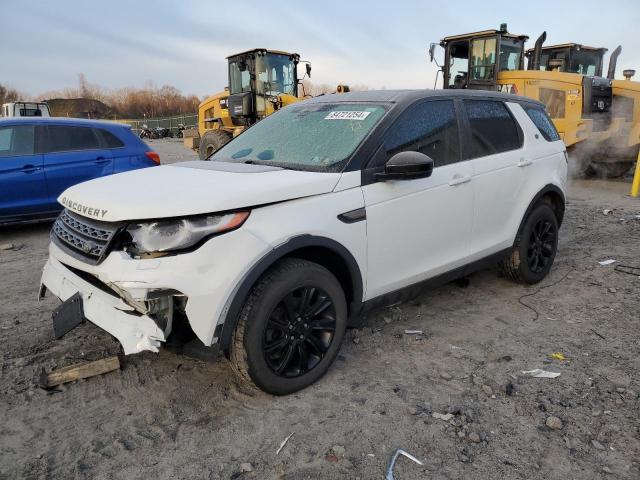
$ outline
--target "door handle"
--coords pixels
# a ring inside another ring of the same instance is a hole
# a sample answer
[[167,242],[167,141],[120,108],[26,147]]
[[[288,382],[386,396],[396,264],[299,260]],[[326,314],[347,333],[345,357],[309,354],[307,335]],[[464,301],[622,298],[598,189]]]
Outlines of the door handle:
[[33,165],[29,164],[28,165],[24,165],[21,170],[25,173],[32,173],[37,171],[41,169],[41,167],[37,167]]
[[521,158],[517,164],[517,167],[525,167],[530,165],[533,163],[532,161],[527,159]]
[[96,164],[104,164],[109,162],[109,159],[105,159],[104,157],[100,156],[101,157],[97,157],[95,161]]
[[450,181],[449,180],[449,185],[452,186],[460,185],[471,181],[471,176],[468,176],[454,175]]

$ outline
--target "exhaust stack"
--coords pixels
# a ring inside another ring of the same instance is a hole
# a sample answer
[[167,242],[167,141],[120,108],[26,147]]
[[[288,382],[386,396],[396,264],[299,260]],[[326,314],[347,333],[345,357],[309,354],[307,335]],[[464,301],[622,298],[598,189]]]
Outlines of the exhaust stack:
[[546,39],[546,31],[543,32],[538,38],[535,43],[533,55],[531,62],[528,65],[528,70],[539,70],[540,67],[541,51],[542,46]]
[[618,56],[620,55],[622,48],[620,44],[611,54],[609,64],[608,72],[607,77],[609,80],[613,80],[615,77],[615,73],[617,62]]

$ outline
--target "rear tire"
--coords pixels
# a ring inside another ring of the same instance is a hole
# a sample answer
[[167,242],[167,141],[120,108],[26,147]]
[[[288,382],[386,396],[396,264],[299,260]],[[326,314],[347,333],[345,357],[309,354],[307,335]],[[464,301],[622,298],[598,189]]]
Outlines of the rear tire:
[[347,321],[347,305],[341,285],[332,273],[320,265],[302,259],[288,258],[276,264],[254,285],[244,305],[231,342],[230,357],[232,368],[241,382],[275,395],[286,395],[302,389],[312,384],[324,375],[337,356],[345,332]]
[[526,219],[522,228],[518,234],[509,258],[501,262],[500,267],[506,277],[516,282],[530,284],[538,283],[547,276],[553,264],[557,250],[558,238],[558,221],[552,208],[547,204],[543,203],[535,207]]
[[206,160],[214,153],[231,140],[232,136],[231,134],[223,130],[209,130],[201,137],[199,145],[199,156],[201,160]]

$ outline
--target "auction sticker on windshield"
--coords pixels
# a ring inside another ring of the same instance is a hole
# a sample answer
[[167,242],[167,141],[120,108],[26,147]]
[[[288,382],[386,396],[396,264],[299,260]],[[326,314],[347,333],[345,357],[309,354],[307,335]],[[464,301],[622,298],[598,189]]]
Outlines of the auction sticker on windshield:
[[358,120],[360,121],[366,119],[371,112],[357,111],[331,111],[325,118],[325,120]]

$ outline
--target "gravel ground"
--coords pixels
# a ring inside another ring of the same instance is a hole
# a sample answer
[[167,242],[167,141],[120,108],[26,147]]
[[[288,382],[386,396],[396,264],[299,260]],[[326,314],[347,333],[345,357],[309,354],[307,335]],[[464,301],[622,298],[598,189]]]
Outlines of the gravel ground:
[[[228,362],[203,363],[165,351],[125,357],[122,370],[66,385],[48,392],[33,385],[39,372],[117,353],[118,345],[108,334],[86,323],[58,341],[53,340],[50,315],[58,300],[35,301],[40,273],[47,256],[48,224],[0,229],[0,243],[14,243],[13,250],[0,250],[0,287],[6,300],[0,304],[0,478],[130,478],[297,479],[383,478],[389,458],[400,447],[424,462],[422,468],[403,457],[398,461],[395,479],[522,478],[556,479],[640,478],[639,278],[597,263],[605,258],[640,267],[640,200],[627,197],[629,182],[580,181],[571,185],[558,256],[550,276],[538,286],[527,287],[510,283],[491,270],[472,275],[468,284],[450,284],[426,293],[408,303],[371,312],[363,329],[349,331],[339,357],[325,378],[312,387],[289,397],[249,396],[236,386]],[[166,163],[192,157],[178,142],[151,141]],[[531,378],[521,372],[538,368],[562,374],[555,379]],[[289,434],[294,434],[278,455],[276,449]],[[423,335],[406,335],[405,329],[423,330]],[[565,361],[549,356],[560,351]],[[450,413],[449,420],[432,416]]]

